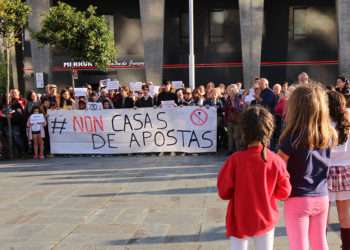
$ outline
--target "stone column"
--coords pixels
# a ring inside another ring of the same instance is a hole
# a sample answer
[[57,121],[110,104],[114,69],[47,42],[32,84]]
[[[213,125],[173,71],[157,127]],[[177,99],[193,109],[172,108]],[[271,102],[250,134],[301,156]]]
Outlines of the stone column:
[[348,77],[350,76],[350,18],[349,14],[350,6],[350,0],[337,0],[336,4],[337,12],[338,37],[338,60],[339,74],[344,75]]
[[240,27],[241,31],[242,56],[243,66],[243,78],[245,86],[248,87],[253,83],[255,78],[260,76],[261,55],[262,41],[263,28],[264,16],[264,0],[239,0]]
[[[31,47],[31,57],[33,73],[34,83],[35,88],[35,72],[43,72],[48,75],[48,80],[51,80],[50,68],[51,64],[51,55],[50,50],[47,46],[40,48],[36,40],[32,39],[30,40]],[[43,15],[47,13],[50,7],[50,0],[27,0],[27,2],[32,8],[32,13],[29,19],[29,29],[35,31],[39,31],[41,27],[41,22],[43,18]]]
[[164,22],[165,0],[139,0],[140,6],[141,19],[142,27],[142,31],[144,46],[144,56],[146,76],[146,80],[151,81],[155,84],[161,84],[162,80],[162,76],[163,70],[162,71],[163,59],[164,33]]

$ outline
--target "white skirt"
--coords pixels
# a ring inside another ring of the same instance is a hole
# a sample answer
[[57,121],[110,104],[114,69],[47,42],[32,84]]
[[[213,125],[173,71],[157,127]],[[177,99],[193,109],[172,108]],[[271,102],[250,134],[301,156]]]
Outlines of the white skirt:
[[349,200],[350,200],[350,191],[333,192],[329,191],[329,198],[330,202],[340,201]]

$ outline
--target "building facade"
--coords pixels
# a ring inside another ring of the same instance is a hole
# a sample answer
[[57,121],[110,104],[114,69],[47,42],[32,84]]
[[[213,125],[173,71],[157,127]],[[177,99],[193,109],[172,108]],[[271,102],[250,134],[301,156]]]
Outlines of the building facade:
[[[294,81],[299,72],[306,71],[315,80],[330,84],[334,83],[337,75],[341,74],[350,75],[350,17],[347,12],[350,8],[350,0],[194,0],[195,43],[196,65],[196,85],[210,81],[228,83],[240,80],[248,87],[256,76],[267,77],[271,82]],[[188,0],[132,0],[124,1],[102,0],[63,0],[71,5],[83,10],[91,4],[97,6],[98,14],[104,15],[114,36],[118,54],[117,61],[109,67],[108,73],[96,71],[87,64],[72,61],[69,55],[63,51],[40,47],[30,39],[27,31],[24,37],[24,51],[16,56],[23,65],[23,85],[26,89],[35,88],[35,72],[45,72],[45,82],[51,82],[63,86],[71,84],[71,67],[78,69],[78,78],[75,85],[97,84],[99,80],[108,78],[117,79],[124,84],[133,81],[151,81],[158,85],[163,79],[178,80],[188,83],[188,65],[189,43],[188,20]],[[40,30],[40,21],[51,5],[56,5],[57,0],[27,0],[34,10],[29,22],[30,29]]]

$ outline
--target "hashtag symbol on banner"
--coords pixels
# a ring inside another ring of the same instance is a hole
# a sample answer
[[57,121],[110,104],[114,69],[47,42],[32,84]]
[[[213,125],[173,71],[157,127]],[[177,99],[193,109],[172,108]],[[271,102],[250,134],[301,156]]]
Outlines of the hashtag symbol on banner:
[[65,117],[64,119],[60,121],[55,118],[52,122],[51,120],[52,126],[52,134],[55,134],[58,130],[60,135],[61,133],[62,135],[62,131],[66,129],[65,126],[67,124],[66,119]]

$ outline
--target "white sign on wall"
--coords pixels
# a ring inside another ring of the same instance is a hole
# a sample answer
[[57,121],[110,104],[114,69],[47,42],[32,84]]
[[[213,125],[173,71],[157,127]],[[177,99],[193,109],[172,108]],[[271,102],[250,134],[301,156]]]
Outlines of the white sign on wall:
[[44,73],[42,72],[37,72],[35,75],[36,88],[44,88]]

